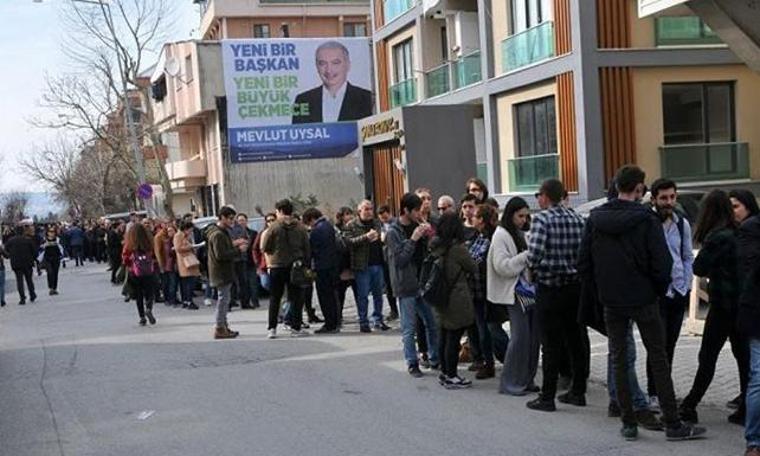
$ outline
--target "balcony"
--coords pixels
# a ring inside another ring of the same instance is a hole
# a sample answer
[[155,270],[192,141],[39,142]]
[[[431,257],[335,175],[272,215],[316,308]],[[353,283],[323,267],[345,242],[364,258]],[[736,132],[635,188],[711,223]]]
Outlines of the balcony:
[[719,37],[697,16],[664,16],[655,18],[655,35],[656,46],[704,45],[713,45],[722,43]]
[[510,192],[529,192],[537,190],[543,182],[548,179],[559,177],[559,154],[546,154],[533,156],[519,157],[508,160],[509,186]]
[[416,78],[410,78],[393,85],[389,89],[391,103],[391,107],[393,108],[410,104],[417,101],[417,82]]
[[509,72],[550,58],[555,55],[554,29],[554,22],[543,22],[543,23],[519,33],[510,36],[501,42],[502,51],[502,71]]
[[455,61],[445,63],[429,71],[425,74],[425,78],[427,90],[427,97],[433,97],[444,94],[452,90],[456,90],[480,82],[482,78],[480,51],[478,50],[461,57]]
[[750,178],[749,163],[749,150],[748,143],[712,143],[708,144],[694,144],[660,147],[661,175],[679,182],[702,182],[741,179],[746,179]]
[[384,22],[385,24],[389,23],[396,18],[400,16],[415,6],[415,0],[383,0],[383,4]]
[[197,179],[201,179],[205,180],[207,173],[206,163],[205,160],[183,160],[166,163],[165,166],[170,181],[181,181]]

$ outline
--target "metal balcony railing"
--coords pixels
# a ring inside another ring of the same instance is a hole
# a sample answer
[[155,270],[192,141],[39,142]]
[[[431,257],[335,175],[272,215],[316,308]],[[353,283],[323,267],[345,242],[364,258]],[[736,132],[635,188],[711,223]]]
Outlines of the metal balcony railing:
[[391,103],[391,107],[393,108],[413,103],[417,101],[417,82],[416,78],[410,78],[393,85],[389,88]]
[[452,90],[460,89],[482,81],[481,53],[477,50],[465,55],[454,61],[445,63],[430,70],[425,73],[425,81],[427,89],[427,97],[432,97],[444,94]]

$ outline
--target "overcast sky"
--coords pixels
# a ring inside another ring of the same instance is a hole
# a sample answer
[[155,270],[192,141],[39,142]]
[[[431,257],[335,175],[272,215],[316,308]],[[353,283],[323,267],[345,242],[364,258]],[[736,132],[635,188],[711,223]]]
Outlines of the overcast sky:
[[[59,9],[63,6],[63,0],[46,0],[42,3],[35,3],[31,0],[0,0],[0,16],[2,23],[0,30],[0,154],[3,158],[0,173],[0,192],[12,190],[45,190],[41,185],[26,178],[16,169],[16,161],[19,154],[29,153],[31,144],[41,142],[54,135],[52,132],[33,128],[26,122],[30,117],[44,115],[44,111],[38,108],[45,73],[58,74],[65,72],[67,64],[60,45],[63,33],[60,23]],[[189,0],[169,0],[175,4],[177,18],[172,40],[179,40],[197,36],[199,19],[197,9]]]

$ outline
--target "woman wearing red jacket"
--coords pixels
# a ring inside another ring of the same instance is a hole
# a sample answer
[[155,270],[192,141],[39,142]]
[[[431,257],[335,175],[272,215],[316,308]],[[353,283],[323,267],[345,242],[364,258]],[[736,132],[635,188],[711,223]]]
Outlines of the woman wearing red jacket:
[[122,261],[128,273],[128,280],[135,298],[141,326],[146,326],[146,317],[152,326],[157,322],[152,313],[153,306],[156,263],[151,233],[141,224],[136,224],[127,232],[125,245],[122,254]]

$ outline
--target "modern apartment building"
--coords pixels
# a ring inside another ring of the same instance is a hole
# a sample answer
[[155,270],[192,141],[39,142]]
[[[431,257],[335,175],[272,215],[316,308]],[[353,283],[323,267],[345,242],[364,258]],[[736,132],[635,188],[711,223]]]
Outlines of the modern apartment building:
[[360,199],[362,194],[356,157],[331,159],[260,163],[231,164],[227,144],[226,105],[220,39],[241,38],[365,36],[369,33],[369,3],[365,0],[209,0],[201,3],[201,19],[200,36],[204,39],[165,44],[151,81],[153,90],[152,105],[155,123],[163,134],[169,158],[166,168],[172,182],[173,192],[173,206],[176,214],[192,211],[199,215],[213,215],[222,204],[233,204],[241,211],[252,212],[257,205],[270,211],[276,200],[288,196],[313,194],[322,202],[334,207]]
[[[561,177],[578,201],[600,197],[618,166],[635,162],[645,169],[650,179],[666,175],[688,186],[709,187],[752,186],[760,181],[760,76],[745,65],[685,4],[639,19],[637,0],[373,0],[372,16],[378,119],[384,115],[404,116],[395,108],[419,105],[468,105],[475,108],[473,146],[460,152],[473,155],[479,172],[496,195],[532,194],[544,178]],[[460,125],[453,125],[439,134],[456,136]],[[408,156],[426,152],[405,147],[406,162],[412,163]],[[429,163],[440,168],[446,163]]]

